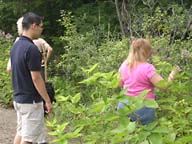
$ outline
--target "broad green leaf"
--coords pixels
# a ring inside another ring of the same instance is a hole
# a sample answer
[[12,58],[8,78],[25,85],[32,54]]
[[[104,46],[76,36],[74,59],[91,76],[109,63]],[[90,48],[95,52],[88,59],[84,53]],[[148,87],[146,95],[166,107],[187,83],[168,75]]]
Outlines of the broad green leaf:
[[192,108],[191,107],[187,107],[185,110],[185,112],[186,114],[192,111]]
[[162,137],[162,135],[160,134],[153,134],[149,136],[149,138],[150,144],[163,144]]
[[130,120],[128,116],[121,116],[119,120],[120,124],[124,126],[125,128],[130,122]]
[[102,95],[103,100],[105,103],[106,105],[107,103],[107,97],[108,99],[107,95],[103,94],[105,95]]
[[109,84],[108,88],[114,88],[118,87],[119,81],[120,80],[114,79],[110,82],[110,86]]
[[147,130],[150,131],[151,131],[156,127],[158,123],[156,121],[151,123],[150,123],[143,128]]
[[113,71],[106,73],[103,75],[104,79],[105,80],[106,80],[110,81],[114,73]]
[[116,128],[113,130],[112,129],[112,133],[116,134],[121,133],[125,131],[126,131],[127,134],[127,128],[125,126],[121,125],[120,126]]
[[129,101],[130,97],[125,95],[124,95],[120,97],[119,97],[118,101],[124,103],[128,101]]
[[83,112],[85,110],[83,108],[79,107],[75,108],[77,107],[71,107],[73,108],[69,109],[71,113],[72,112],[74,114],[79,114]]
[[168,127],[164,127],[158,126],[160,127],[157,127],[151,132],[156,133],[169,133],[169,128]]
[[151,144],[146,140],[140,143],[141,144]]
[[167,80],[162,80],[157,83],[157,87],[166,89],[167,88],[171,85],[172,82],[167,82]]
[[113,121],[120,118],[119,117],[119,116],[115,114],[110,114],[112,113],[108,114],[103,118],[107,121]]
[[128,115],[132,112],[129,106],[128,104],[128,106],[124,106],[123,108],[118,109],[118,114],[120,115],[120,119],[124,117],[127,117],[128,119]]
[[100,78],[102,74],[103,73],[98,73],[100,72],[96,73],[88,78],[78,83],[82,84],[93,85],[97,82],[98,78]]
[[188,142],[192,142],[192,136],[191,135],[189,136],[184,136],[180,138],[176,141],[176,144],[187,144]]
[[62,138],[63,137],[58,137],[60,138],[57,138],[51,141],[51,143],[62,144],[69,144],[67,140]]
[[56,118],[55,118],[51,121],[46,120],[46,124],[49,128],[50,127],[54,128],[55,127],[57,122]]
[[94,65],[89,69],[86,69],[82,67],[81,68],[84,72],[89,74],[90,73],[98,66],[98,63]]
[[95,83],[97,79],[97,77],[94,77],[92,76],[78,83],[83,84],[85,84],[90,85]]
[[71,113],[77,114],[81,113],[85,110],[83,108],[79,107],[74,107],[76,106],[71,103],[67,103],[66,106],[68,111],[73,112]]
[[148,131],[142,131],[138,133],[138,136],[140,140],[143,140],[147,138],[145,137],[147,137],[152,133]]
[[64,137],[65,138],[70,139],[79,137],[83,134],[79,133],[83,128],[84,127],[79,127],[81,128],[77,128],[74,132],[67,132]]
[[76,134],[77,134],[85,127],[81,127],[77,128],[74,132]]
[[57,136],[58,134],[58,132],[54,131],[48,132],[48,134],[52,136]]
[[65,97],[66,96],[57,96],[56,98],[58,102],[64,102],[68,100],[69,98],[69,96]]
[[81,97],[81,95],[82,94],[78,93],[73,97],[71,99],[72,103],[74,104],[78,103]]
[[144,105],[147,107],[154,108],[158,108],[158,105],[156,101],[155,100],[145,99],[144,101]]
[[101,102],[96,103],[91,106],[92,111],[95,112],[99,113],[102,112],[103,108],[104,110],[105,104],[103,101],[99,101]]
[[135,131],[136,127],[136,123],[134,122],[129,122],[129,123],[127,127],[128,132],[131,133]]
[[111,140],[110,138],[110,143],[115,144],[124,144],[124,141],[126,143],[125,144],[129,144],[127,143],[126,142],[128,142],[130,139],[130,137],[127,137],[126,132],[122,133],[120,133],[116,135],[113,137],[112,138]]
[[170,142],[174,142],[176,138],[176,133],[169,133],[168,132],[167,137]]
[[94,65],[89,69],[88,70],[87,72],[90,73],[98,66],[98,63]]
[[69,123],[67,122],[60,125],[57,125],[57,132],[58,130],[61,134],[63,132],[66,127]]
[[145,90],[140,93],[139,94],[137,97],[141,98],[145,98],[146,96],[149,92],[149,90]]
[[[116,128],[112,130],[112,133],[117,134],[117,133],[121,133],[126,131],[126,133],[131,133],[135,130],[136,126],[136,123],[134,122],[129,122],[128,118],[126,122],[125,121],[123,125],[120,125]],[[124,120],[126,120],[125,118]]]
[[80,137],[82,134],[78,133],[71,133],[69,132],[65,134],[64,137],[64,138],[69,139]]

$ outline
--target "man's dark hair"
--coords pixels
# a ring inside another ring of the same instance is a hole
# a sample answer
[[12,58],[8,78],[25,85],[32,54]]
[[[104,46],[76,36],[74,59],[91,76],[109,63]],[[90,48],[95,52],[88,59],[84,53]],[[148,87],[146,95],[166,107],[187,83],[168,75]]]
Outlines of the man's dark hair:
[[28,30],[33,23],[34,25],[34,23],[38,25],[43,21],[43,17],[40,16],[32,12],[29,12],[23,15],[23,17],[22,26],[24,30]]

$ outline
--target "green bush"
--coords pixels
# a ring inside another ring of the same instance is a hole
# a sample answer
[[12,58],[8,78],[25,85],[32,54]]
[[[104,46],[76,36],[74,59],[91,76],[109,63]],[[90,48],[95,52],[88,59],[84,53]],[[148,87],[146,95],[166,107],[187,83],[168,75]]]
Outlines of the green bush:
[[[120,92],[116,90],[118,82],[116,73],[112,72],[105,73],[99,72],[94,72],[97,65],[95,65],[89,69],[83,69],[87,78],[79,83],[87,86],[83,90],[87,92],[87,96],[91,97],[92,101],[88,103],[81,103],[80,99],[86,95],[79,92],[71,95],[70,89],[66,89],[65,93],[61,94],[57,96],[57,106],[55,110],[55,117],[50,121],[48,123],[52,130],[49,134],[56,137],[54,141],[56,143],[67,143],[72,139],[76,138],[79,143],[99,143],[112,143],[116,144],[124,142],[134,143],[161,144],[172,144],[174,143],[179,144],[181,143],[186,144],[192,141],[191,137],[192,131],[190,130],[191,126],[191,117],[192,113],[190,92],[191,84],[187,79],[189,79],[185,72],[181,72],[168,90],[164,91],[156,91],[157,101],[143,99],[143,97],[147,91],[142,92],[138,97],[129,97],[124,95],[124,91]],[[157,119],[152,123],[146,126],[142,126],[138,123],[130,121],[126,115],[143,106],[153,107],[157,108]],[[156,59],[154,64],[159,68],[168,67],[166,71],[161,71],[166,76],[171,69],[171,65]],[[130,105],[119,110],[116,109],[118,101],[124,101],[129,99]],[[89,89],[91,85],[92,89]]]
[[6,38],[0,38],[0,72],[1,70],[0,75],[0,103],[1,103],[6,106],[8,105],[12,105],[12,94],[13,96],[12,88],[11,79],[11,75],[6,72],[7,63],[10,55],[9,56],[10,49],[12,42],[9,40],[4,39]]

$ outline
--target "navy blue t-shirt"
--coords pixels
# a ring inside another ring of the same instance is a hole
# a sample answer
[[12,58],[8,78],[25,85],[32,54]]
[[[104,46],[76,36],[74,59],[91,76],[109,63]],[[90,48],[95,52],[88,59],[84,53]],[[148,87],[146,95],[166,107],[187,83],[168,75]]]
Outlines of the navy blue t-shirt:
[[11,50],[11,57],[12,77],[12,83],[14,91],[14,101],[16,101],[18,103],[37,103],[42,101],[42,99],[40,95],[36,89],[33,83],[30,71],[41,71],[41,54],[38,49],[37,46],[35,46],[32,40],[27,37],[23,36],[21,36],[14,44]]

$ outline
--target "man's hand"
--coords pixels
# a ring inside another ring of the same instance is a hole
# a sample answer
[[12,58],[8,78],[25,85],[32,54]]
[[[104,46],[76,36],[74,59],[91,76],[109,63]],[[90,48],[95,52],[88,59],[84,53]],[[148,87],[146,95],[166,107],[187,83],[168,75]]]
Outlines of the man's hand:
[[51,113],[53,108],[51,102],[47,102],[45,103],[46,111],[48,114]]
[[35,87],[45,102],[45,108],[47,112],[47,113],[51,113],[52,111],[52,105],[48,94],[45,86],[45,82],[44,82],[42,77],[40,71],[31,71],[31,74],[33,82],[35,86]]

